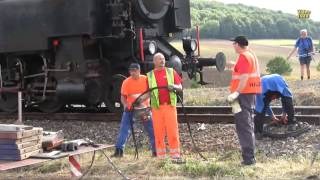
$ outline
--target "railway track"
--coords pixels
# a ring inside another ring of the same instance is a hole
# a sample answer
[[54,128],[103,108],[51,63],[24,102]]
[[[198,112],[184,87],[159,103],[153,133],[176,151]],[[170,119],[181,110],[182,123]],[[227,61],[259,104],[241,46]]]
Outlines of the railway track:
[[[178,106],[178,116],[179,122],[184,123],[188,117],[189,122],[196,123],[205,123],[209,124],[220,123],[233,123],[233,116],[231,113],[231,107],[227,106],[186,106],[185,109],[187,113],[185,116],[182,112],[182,108]],[[102,113],[104,112],[96,113],[79,112],[51,113],[29,112],[24,112],[23,115],[24,120],[49,120],[72,121],[103,121],[107,122],[112,121],[118,121],[122,118],[120,114],[110,113]],[[308,122],[309,124],[320,125],[320,106],[299,106],[295,107],[296,117],[298,121]],[[14,119],[18,118],[16,114],[12,114],[0,113],[0,120]],[[281,107],[272,107],[277,115],[281,111]]]

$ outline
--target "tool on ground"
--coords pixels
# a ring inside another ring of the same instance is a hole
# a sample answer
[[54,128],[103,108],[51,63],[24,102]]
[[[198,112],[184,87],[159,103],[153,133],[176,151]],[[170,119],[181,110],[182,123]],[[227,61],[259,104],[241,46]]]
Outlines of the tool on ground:
[[91,140],[87,138],[85,139],[80,139],[68,141],[62,143],[61,146],[61,150],[65,152],[66,151],[74,151],[78,150],[81,145],[96,147],[98,147],[100,146],[96,144]]
[[60,147],[64,140],[64,134],[62,130],[58,130],[60,131],[54,132],[44,131],[43,133],[42,148],[47,151],[49,151],[56,148]]
[[296,129],[292,130],[289,130],[288,127],[289,125],[284,124],[280,123],[281,124],[272,124],[270,123],[265,125],[263,129],[263,135],[274,139],[280,139],[290,137],[296,137],[310,130],[311,128],[311,126],[306,122],[298,122],[296,125]]

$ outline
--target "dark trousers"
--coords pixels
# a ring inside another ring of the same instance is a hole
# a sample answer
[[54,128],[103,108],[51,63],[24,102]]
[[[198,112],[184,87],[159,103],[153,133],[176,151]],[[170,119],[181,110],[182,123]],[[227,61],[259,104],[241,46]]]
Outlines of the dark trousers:
[[255,145],[254,128],[254,117],[255,98],[255,94],[240,94],[238,98],[239,99],[239,103],[242,110],[242,111],[236,114],[235,115],[235,121],[236,129],[240,144],[242,153],[243,160],[246,161],[252,161],[254,158]]
[[270,104],[274,97],[276,96],[281,98],[282,107],[283,111],[287,114],[288,118],[288,124],[292,124],[295,123],[295,119],[294,114],[295,114],[294,110],[293,101],[292,97],[289,97],[281,95],[279,92],[267,92],[264,99],[263,98],[264,104],[263,111],[260,113],[257,112],[255,118],[254,117],[255,128],[255,132],[262,133],[263,131],[263,126],[266,120],[265,115],[267,110],[270,106]]
[[[126,142],[130,132],[131,132],[131,123],[133,120],[133,114],[134,113],[125,111],[126,112],[123,112],[120,128],[120,132],[115,146],[119,149],[124,149],[125,145]],[[156,152],[155,145],[154,131],[153,128],[152,120],[150,119],[151,120],[143,121],[142,123],[146,132],[148,133],[150,143],[150,147],[152,151],[152,152]]]

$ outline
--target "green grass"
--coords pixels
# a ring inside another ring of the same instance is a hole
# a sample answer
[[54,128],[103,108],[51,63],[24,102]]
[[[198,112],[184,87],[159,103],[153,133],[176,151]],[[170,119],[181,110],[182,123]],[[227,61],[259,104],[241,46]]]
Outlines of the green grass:
[[[257,164],[254,166],[240,166],[240,154],[238,150],[232,150],[228,152],[220,153],[206,152],[204,156],[208,157],[208,161],[202,161],[195,153],[184,157],[186,160],[186,164],[173,164],[170,159],[163,159],[151,158],[148,150],[140,150],[140,158],[135,160],[132,153],[127,153],[123,159],[113,159],[113,161],[120,169],[123,173],[130,177],[135,177],[138,179],[197,179],[201,178],[214,179],[304,179],[309,176],[314,175],[319,175],[320,164],[318,157],[313,166],[310,166],[311,155],[298,155],[274,157],[267,157],[261,153],[257,153]],[[22,177],[29,179],[37,178],[40,179],[68,179],[69,175],[69,170],[64,164],[64,160],[53,161],[51,166],[55,171],[44,170],[40,167],[39,169],[35,168],[14,171],[7,173],[2,173],[0,178],[11,179]],[[85,179],[120,179],[120,177],[111,167],[103,156],[98,156],[92,169]],[[90,164],[91,154],[82,158],[81,165],[84,172]]]

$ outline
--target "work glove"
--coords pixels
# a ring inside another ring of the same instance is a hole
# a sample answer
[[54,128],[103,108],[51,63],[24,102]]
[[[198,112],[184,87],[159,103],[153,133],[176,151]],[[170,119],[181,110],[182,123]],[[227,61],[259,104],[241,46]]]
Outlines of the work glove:
[[168,90],[171,91],[176,91],[177,87],[176,89],[175,85],[168,85]]
[[283,124],[287,124],[288,123],[288,119],[286,114],[284,114],[280,117],[280,121],[284,122],[283,123]]
[[230,103],[234,101],[238,98],[239,94],[240,93],[236,91],[234,92],[229,95],[228,94],[227,101]]

